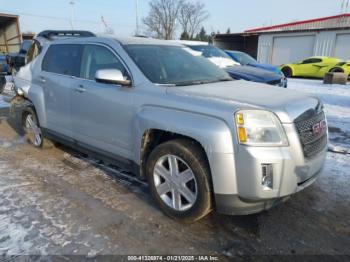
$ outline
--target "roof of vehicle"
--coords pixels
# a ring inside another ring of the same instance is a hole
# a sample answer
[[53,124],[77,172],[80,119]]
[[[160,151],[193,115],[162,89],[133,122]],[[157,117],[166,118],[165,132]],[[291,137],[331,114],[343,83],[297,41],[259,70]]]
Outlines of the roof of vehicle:
[[245,54],[245,53],[241,51],[229,50],[225,50],[225,52],[228,52],[236,54]]
[[111,39],[115,40],[121,44],[122,45],[161,45],[182,46],[182,44],[177,42],[162,40],[152,38],[140,37],[121,37],[114,35],[105,35],[101,34],[103,35],[97,35],[94,37],[82,37],[62,36],[56,37],[49,39],[43,37],[37,36],[35,39],[40,41],[42,43],[70,43],[86,41],[91,40]]
[[341,59],[335,57],[321,56],[313,56],[311,57],[306,58],[302,61],[310,59],[318,59],[327,60],[342,61]]
[[[123,45],[166,45],[181,46],[182,44],[178,42],[166,40],[161,40],[152,38],[138,37],[120,37],[116,36],[112,35],[114,36],[108,36],[107,37],[115,39],[117,41]],[[102,36],[102,37],[106,37],[106,36]]]

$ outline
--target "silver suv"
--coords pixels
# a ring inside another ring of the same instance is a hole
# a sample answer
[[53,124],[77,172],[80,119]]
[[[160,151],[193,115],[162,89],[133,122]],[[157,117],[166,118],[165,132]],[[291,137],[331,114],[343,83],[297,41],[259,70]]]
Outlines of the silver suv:
[[260,212],[288,199],[292,195],[312,184],[321,170],[325,161],[328,137],[327,124],[322,104],[318,99],[297,92],[250,82],[232,80],[227,73],[204,58],[196,55],[189,48],[177,43],[144,38],[97,37],[85,32],[78,32],[71,35],[60,32],[49,31],[39,34],[34,43],[32,61],[21,69],[15,77],[15,83],[18,91],[30,104],[23,112],[23,125],[32,144],[41,148],[45,142],[44,137],[95,155],[129,169],[137,176],[148,181],[151,193],[162,210],[171,217],[190,223],[203,217],[213,209],[225,214],[244,215]]

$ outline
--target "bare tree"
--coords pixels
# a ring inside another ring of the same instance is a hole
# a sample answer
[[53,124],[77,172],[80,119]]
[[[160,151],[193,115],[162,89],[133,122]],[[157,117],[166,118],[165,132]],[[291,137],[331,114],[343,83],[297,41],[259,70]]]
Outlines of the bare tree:
[[152,0],[150,3],[150,9],[149,14],[143,21],[146,27],[148,33],[155,34],[155,37],[164,39],[168,40],[173,38],[176,28],[176,24],[179,12],[181,10],[184,0]]
[[205,5],[202,3],[198,2],[194,3],[188,2],[183,2],[179,14],[179,23],[181,24],[183,32],[185,32],[189,35],[190,39],[193,39],[195,35],[199,32],[202,26],[202,24],[209,16],[208,12],[205,9]]

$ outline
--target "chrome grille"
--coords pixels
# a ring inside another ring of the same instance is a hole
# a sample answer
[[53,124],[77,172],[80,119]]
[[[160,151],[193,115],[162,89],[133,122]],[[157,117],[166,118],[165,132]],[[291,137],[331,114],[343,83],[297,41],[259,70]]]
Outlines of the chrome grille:
[[311,158],[316,155],[323,150],[327,145],[327,127],[319,133],[315,134],[314,130],[314,126],[321,122],[321,121],[325,120],[325,116],[324,111],[308,119],[295,122],[295,125],[298,132],[299,136],[303,149],[304,157]]

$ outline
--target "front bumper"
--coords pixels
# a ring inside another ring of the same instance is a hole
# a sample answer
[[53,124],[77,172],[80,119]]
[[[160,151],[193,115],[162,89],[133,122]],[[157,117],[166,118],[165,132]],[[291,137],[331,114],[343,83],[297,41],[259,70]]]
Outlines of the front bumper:
[[[216,207],[220,213],[242,215],[256,213],[270,208],[281,202],[285,201],[292,195],[311,185],[316,179],[323,167],[326,157],[327,145],[321,152],[309,159],[305,158],[303,152],[299,137],[294,124],[283,124],[288,138],[290,146],[286,147],[252,147],[239,145],[235,157],[235,163],[237,190],[237,194],[216,194]],[[272,188],[267,188],[262,185],[263,172],[262,165],[271,164],[273,175],[273,184]]]

